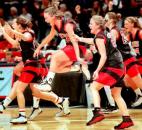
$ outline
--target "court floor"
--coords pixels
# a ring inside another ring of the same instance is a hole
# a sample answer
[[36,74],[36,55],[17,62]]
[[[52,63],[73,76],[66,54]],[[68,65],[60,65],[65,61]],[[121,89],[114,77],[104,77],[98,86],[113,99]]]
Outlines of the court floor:
[[[0,130],[114,130],[114,126],[121,122],[121,119],[119,111],[115,113],[111,114],[106,114],[105,117],[106,117],[103,121],[91,126],[86,126],[86,122],[92,117],[92,114],[91,109],[83,108],[71,108],[71,113],[69,116],[65,117],[55,117],[55,113],[59,110],[56,108],[43,108],[43,112],[33,121],[28,121],[28,123],[27,124],[19,125],[11,125],[8,120],[11,118],[9,117],[14,117],[18,115],[18,109],[16,108],[9,108],[2,114],[0,114]],[[128,130],[142,130],[142,109],[130,109],[129,111],[131,116],[132,116],[135,126],[125,129]],[[31,110],[30,108],[27,108],[27,114],[28,116]]]

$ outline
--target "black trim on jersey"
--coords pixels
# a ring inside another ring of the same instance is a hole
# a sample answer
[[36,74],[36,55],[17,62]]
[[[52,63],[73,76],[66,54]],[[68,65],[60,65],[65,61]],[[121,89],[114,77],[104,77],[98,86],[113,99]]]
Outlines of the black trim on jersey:
[[129,64],[128,64],[126,68],[127,68],[128,71],[132,66],[136,64],[138,62],[133,62]]
[[117,81],[119,78],[120,80],[120,76],[114,72],[106,68],[105,67],[102,71],[102,72],[106,72],[107,73],[111,76]]
[[40,64],[36,61],[37,62],[33,62],[25,63],[25,67],[27,66],[36,67],[40,67],[38,66],[42,64]]
[[97,38],[102,39],[104,39],[106,45],[107,39],[103,32],[100,32],[96,35],[95,36],[93,42],[94,40],[94,44],[97,50],[98,50],[98,45],[97,47],[96,40]]
[[42,63],[41,63],[38,61],[33,61],[33,60],[30,62],[26,62],[25,64],[25,68],[26,66],[37,67],[35,68],[39,67],[46,68],[46,65]]
[[139,38],[140,29],[138,29],[134,37],[133,37],[132,32],[130,35],[130,39],[133,41],[141,41],[140,36]]
[[34,77],[38,76],[38,74],[37,73],[30,70],[26,70],[22,72],[27,72],[33,75],[34,75]]
[[127,59],[133,58],[131,57],[136,57],[130,54],[128,54],[126,58],[125,56],[123,59],[124,63]]
[[125,87],[125,83],[123,79],[124,79],[124,75],[116,82],[118,83],[116,83],[113,85],[112,85],[111,89],[115,87],[122,87],[120,88]]

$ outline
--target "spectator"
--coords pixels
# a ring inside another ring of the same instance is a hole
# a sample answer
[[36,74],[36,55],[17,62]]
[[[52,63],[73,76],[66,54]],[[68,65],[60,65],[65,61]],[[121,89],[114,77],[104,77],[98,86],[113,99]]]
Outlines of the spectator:
[[18,17],[18,9],[16,7],[12,6],[10,9],[10,15],[8,19],[8,21],[10,24],[13,20],[14,19]]
[[26,6],[22,7],[22,12],[21,16],[22,16],[30,20],[31,22],[32,18],[32,15],[28,12],[28,8],[29,7]]
[[60,5],[59,3],[59,11],[63,13],[65,13],[67,11],[67,7],[65,3],[61,3]]
[[7,51],[6,54],[6,62],[9,63],[14,63],[14,58],[11,51]]
[[92,16],[95,15],[103,15],[103,12],[102,7],[100,3],[100,1],[96,0],[94,0],[93,3],[92,12]]
[[89,26],[88,28],[89,20],[91,17],[91,13],[89,11],[82,8],[81,5],[78,4],[75,6],[74,13],[75,11],[74,16],[75,21],[79,24],[80,29],[82,30],[85,37],[90,35]]

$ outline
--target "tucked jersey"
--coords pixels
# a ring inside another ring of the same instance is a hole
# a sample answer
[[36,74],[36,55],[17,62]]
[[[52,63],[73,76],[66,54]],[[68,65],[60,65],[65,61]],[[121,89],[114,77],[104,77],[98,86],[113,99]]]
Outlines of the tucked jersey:
[[123,61],[122,56],[118,49],[117,50],[116,46],[113,45],[111,41],[111,37],[108,36],[106,32],[101,31],[101,32],[98,33],[94,38],[94,43],[96,47],[97,51],[98,49],[96,44],[96,40],[97,38],[104,39],[105,43],[107,58],[105,65],[105,66],[117,68],[123,68],[123,64],[122,63]]

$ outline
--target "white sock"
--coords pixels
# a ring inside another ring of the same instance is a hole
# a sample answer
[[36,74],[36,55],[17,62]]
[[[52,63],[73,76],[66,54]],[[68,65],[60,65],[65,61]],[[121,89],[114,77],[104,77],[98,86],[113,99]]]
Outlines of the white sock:
[[138,95],[142,96],[142,92],[141,92],[140,88],[135,89],[134,91],[137,97]]
[[62,103],[63,102],[63,98],[62,97],[58,97],[57,102],[58,103]]
[[106,93],[107,97],[108,100],[111,106],[115,106],[115,102],[112,96],[111,91],[109,86],[104,86],[104,89]]
[[26,114],[25,109],[19,109],[19,114],[23,115],[21,116],[26,116]]
[[33,108],[38,108],[39,106],[40,99],[36,97],[33,97]]
[[47,83],[52,84],[53,78],[55,77],[55,73],[50,71],[49,71],[46,77],[44,78],[49,82]]
[[5,107],[7,107],[12,101],[10,97],[6,97],[3,101],[4,108]]

